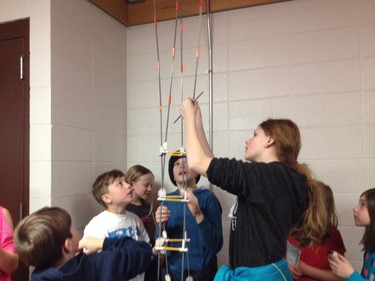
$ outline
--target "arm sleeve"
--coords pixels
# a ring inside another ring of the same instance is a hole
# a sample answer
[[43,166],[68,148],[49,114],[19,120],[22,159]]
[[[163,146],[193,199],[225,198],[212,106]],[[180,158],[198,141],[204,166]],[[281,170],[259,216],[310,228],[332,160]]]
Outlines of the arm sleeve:
[[152,254],[150,246],[145,242],[139,242],[129,238],[105,238],[103,246],[103,251],[97,255],[98,268],[106,268],[103,270],[99,271],[99,280],[128,280],[145,271],[148,267],[150,263]]
[[220,204],[217,198],[213,194],[208,198],[206,206],[204,210],[204,219],[198,226],[204,244],[208,250],[210,252],[214,255],[221,250],[223,244],[222,225],[222,219],[221,217],[222,213],[222,209]]
[[365,276],[366,277],[364,277],[356,271],[355,271],[350,275],[348,279],[345,280],[350,281],[363,281],[374,280],[375,278],[375,268],[374,253],[370,254],[367,254],[365,251],[364,254],[364,261],[363,268],[362,270]]
[[349,277],[349,278],[345,280],[347,281],[367,281],[369,280],[364,278],[356,271],[354,271]]
[[[261,173],[259,165],[252,163],[245,162],[234,159],[222,158],[214,158],[211,162],[207,171],[207,176],[210,182],[214,184],[220,188],[238,196],[242,196],[246,197],[256,195],[262,191],[260,190],[256,190],[259,181],[257,175]],[[252,194],[248,194],[251,192]]]
[[0,239],[0,245],[1,249],[14,253],[15,251],[13,239],[13,231],[8,224],[3,213],[3,211],[1,207],[0,209],[0,224],[1,228]]

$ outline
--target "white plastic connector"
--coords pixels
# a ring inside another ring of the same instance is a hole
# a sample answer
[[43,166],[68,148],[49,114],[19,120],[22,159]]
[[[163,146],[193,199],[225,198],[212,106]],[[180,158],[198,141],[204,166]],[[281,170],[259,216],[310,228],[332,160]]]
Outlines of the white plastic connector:
[[163,188],[160,188],[158,192],[158,196],[157,200],[160,201],[162,201],[166,199],[167,192],[165,188],[161,187]]
[[168,149],[167,146],[168,148],[167,142],[164,142],[159,148],[159,156],[166,155],[168,153]]

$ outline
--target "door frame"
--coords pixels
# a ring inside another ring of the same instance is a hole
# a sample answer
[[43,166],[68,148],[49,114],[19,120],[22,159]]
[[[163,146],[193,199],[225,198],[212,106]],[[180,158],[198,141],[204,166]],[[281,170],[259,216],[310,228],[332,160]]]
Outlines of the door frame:
[[[30,176],[30,130],[30,74],[30,22],[29,17],[25,19],[21,19],[14,21],[0,23],[0,40],[9,40],[22,38],[24,43],[23,46],[23,102],[24,110],[23,123],[23,164],[22,172],[23,170],[22,197],[22,210],[20,206],[17,214],[11,214],[14,226],[16,226],[21,219],[29,214],[29,208],[30,200],[29,196],[30,192],[29,188],[30,184],[29,182]],[[29,268],[19,261],[19,266],[16,272],[12,276],[12,280],[17,281],[25,280],[29,278]]]

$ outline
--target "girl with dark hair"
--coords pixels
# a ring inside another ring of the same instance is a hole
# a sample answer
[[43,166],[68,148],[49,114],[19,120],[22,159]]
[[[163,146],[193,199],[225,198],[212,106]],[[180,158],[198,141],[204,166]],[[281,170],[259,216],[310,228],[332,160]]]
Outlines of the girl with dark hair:
[[354,221],[356,226],[361,226],[365,227],[365,231],[360,243],[363,245],[364,255],[364,260],[362,269],[360,274],[356,271],[346,258],[340,254],[335,252],[330,255],[328,259],[332,272],[343,279],[350,281],[354,281],[375,280],[375,208],[375,187],[362,193],[360,197],[359,202],[353,209],[354,215]]

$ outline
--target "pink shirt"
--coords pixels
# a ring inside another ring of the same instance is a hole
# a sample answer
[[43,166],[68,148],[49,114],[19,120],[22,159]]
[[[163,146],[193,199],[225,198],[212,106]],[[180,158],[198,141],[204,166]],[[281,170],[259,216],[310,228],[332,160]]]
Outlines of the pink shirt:
[[[13,242],[13,231],[8,224],[4,215],[2,207],[0,205],[0,245],[1,249],[13,252],[15,252],[15,250]],[[10,275],[7,274],[1,270],[0,271],[0,281],[10,281],[11,279]]]

